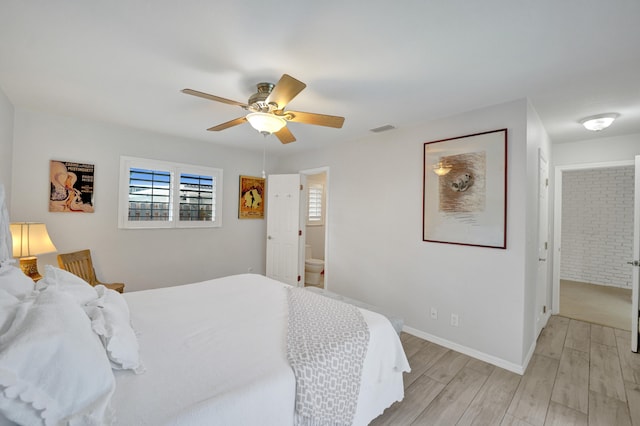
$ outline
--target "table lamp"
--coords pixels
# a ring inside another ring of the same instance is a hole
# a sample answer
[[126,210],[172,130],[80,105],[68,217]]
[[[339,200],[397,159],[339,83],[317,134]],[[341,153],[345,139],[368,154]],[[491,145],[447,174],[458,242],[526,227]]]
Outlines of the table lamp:
[[57,251],[48,234],[45,223],[24,222],[10,223],[10,231],[12,236],[13,246],[13,257],[20,258],[20,267],[24,273],[35,281],[37,281],[42,278],[37,269],[37,255],[54,252]]

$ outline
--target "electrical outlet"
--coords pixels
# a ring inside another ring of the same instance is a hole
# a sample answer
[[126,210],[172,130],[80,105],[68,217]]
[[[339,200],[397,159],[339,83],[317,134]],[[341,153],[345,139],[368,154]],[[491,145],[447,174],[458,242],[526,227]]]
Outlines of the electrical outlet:
[[451,326],[456,327],[460,326],[459,325],[459,318],[457,314],[452,313],[451,316]]
[[432,307],[431,306],[430,315],[431,319],[436,320],[437,320],[438,316],[438,312],[436,308]]

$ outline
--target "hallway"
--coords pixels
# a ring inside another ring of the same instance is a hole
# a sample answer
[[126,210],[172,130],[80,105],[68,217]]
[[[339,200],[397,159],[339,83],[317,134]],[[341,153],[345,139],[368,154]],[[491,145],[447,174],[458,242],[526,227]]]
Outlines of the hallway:
[[560,310],[559,315],[569,318],[628,331],[631,331],[631,289],[590,284],[567,280],[560,280]]

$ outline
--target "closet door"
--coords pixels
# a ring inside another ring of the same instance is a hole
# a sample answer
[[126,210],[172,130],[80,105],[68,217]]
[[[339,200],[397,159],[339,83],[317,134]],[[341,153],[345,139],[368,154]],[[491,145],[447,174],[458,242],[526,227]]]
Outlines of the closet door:
[[541,150],[539,150],[538,193],[538,257],[537,280],[536,313],[536,322],[535,329],[537,338],[546,324],[550,314],[549,310],[547,309],[549,277],[549,263],[547,260],[549,257],[548,243],[549,239],[548,208],[548,163],[545,156]]
[[632,327],[631,332],[632,338],[631,347],[633,352],[638,352],[638,332],[640,292],[640,156],[635,156],[635,187],[634,210],[634,232],[633,255],[633,259],[628,262],[633,268],[632,291]]

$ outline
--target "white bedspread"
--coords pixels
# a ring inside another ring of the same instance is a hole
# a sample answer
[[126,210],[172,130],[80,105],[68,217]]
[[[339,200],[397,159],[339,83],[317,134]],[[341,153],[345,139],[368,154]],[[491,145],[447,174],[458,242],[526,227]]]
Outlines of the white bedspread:
[[[140,353],[146,372],[140,375],[125,371],[116,371],[116,391],[111,402],[118,425],[293,425],[295,379],[286,357],[287,302],[285,284],[255,274],[244,274],[188,285],[129,293],[124,295],[129,305],[133,325],[139,335]],[[393,402],[403,398],[402,371],[408,371],[409,367],[397,335],[388,320],[381,315],[362,310],[370,330],[371,337],[363,371],[363,379],[354,425],[365,425]]]

